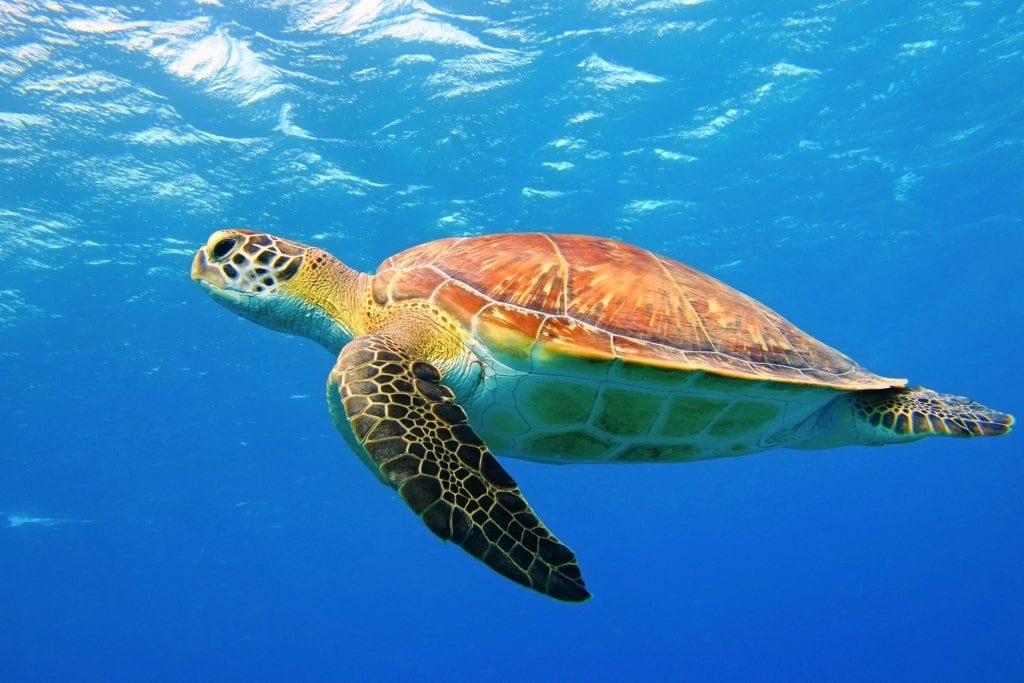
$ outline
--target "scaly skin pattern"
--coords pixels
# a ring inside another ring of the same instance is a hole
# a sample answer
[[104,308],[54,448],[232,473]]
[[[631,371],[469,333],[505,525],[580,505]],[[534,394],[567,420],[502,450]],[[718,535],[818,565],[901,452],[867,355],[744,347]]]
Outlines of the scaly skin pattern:
[[741,455],[782,446],[805,449],[897,443],[933,436],[993,436],[1008,433],[1014,418],[961,397],[943,394],[871,373],[841,353],[809,337],[762,304],[685,265],[610,239],[568,235],[525,234],[446,239],[416,247],[386,260],[374,276],[356,272],[323,250],[257,232],[229,229],[214,233],[193,261],[192,276],[218,303],[261,325],[314,339],[339,358],[328,380],[328,405],[337,429],[378,478],[395,489],[435,535],[454,542],[507,578],[559,599],[577,602],[588,597],[574,554],[545,528],[491,452],[546,462],[668,462]]
[[438,537],[452,541],[502,575],[542,593],[566,601],[581,601],[589,597],[574,555],[544,527],[525,500],[514,480],[507,474],[467,422],[465,411],[454,402],[454,393],[441,383],[441,374],[429,363],[410,359],[400,344],[377,332],[357,338],[343,349],[328,382],[328,399],[339,430],[351,426],[354,436],[393,488]]
[[937,435],[958,437],[993,436],[1004,434],[1013,422],[1011,417],[988,408],[967,398],[940,393],[921,387],[907,387],[896,390],[856,392],[848,396],[853,408],[853,423],[864,431],[858,439],[859,443],[874,443],[879,445],[907,439],[915,439],[927,435]]

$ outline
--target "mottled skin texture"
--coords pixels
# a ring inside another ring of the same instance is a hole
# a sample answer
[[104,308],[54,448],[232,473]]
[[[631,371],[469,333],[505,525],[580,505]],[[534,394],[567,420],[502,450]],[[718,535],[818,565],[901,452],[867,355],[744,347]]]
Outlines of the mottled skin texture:
[[524,499],[515,481],[507,474],[467,422],[466,413],[454,401],[454,393],[440,382],[442,377],[430,363],[409,359],[400,345],[384,336],[366,335],[345,346],[328,381],[328,401],[337,424],[350,424],[357,443],[364,448],[385,478],[438,537],[452,541],[508,578],[560,599],[576,601],[589,597],[573,553],[549,533]]
[[216,301],[263,326],[312,338],[338,357],[328,380],[328,405],[336,427],[372,471],[395,490],[435,534],[460,546],[508,578],[563,601],[589,598],[574,554],[545,528],[491,452],[546,462],[631,462],[682,461],[747,454],[781,446],[806,449],[898,443],[934,435],[985,436],[1007,434],[1014,419],[964,398],[943,394],[872,374],[842,354],[808,336],[760,303],[685,265],[610,239],[567,235],[525,234],[446,239],[422,245],[387,259],[373,276],[356,272],[322,250],[260,233],[231,229],[215,233],[196,256],[191,274]]

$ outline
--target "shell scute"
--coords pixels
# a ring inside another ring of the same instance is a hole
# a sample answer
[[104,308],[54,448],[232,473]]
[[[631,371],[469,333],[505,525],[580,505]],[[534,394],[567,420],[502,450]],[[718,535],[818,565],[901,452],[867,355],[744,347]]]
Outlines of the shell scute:
[[514,307],[492,305],[481,312],[473,329],[479,341],[495,353],[524,369],[528,369],[537,338],[544,321],[544,317],[534,312]]
[[546,318],[539,331],[537,337],[545,354],[568,355],[589,360],[611,361],[617,357],[612,344],[612,337],[605,332],[590,326],[581,324],[573,319],[561,318]]
[[657,432],[657,436],[664,438],[687,438],[696,436],[705,430],[718,415],[722,414],[729,404],[729,400],[724,398],[685,396],[677,396],[671,398],[666,410],[666,417]]
[[599,404],[600,408],[594,419],[594,426],[607,433],[627,438],[643,436],[651,432],[655,421],[660,414],[665,397],[659,393],[647,392],[640,389],[610,388],[605,391]]
[[386,272],[383,277],[375,278],[374,285],[375,299],[378,298],[377,291],[382,288],[385,292],[383,295],[384,301],[398,302],[410,300],[429,298],[440,287],[451,282],[450,278],[443,272],[432,268],[415,268],[411,269],[395,270]]
[[494,302],[478,291],[468,287],[457,281],[448,278],[444,283],[437,287],[433,297],[434,301],[439,303],[445,312],[449,314],[463,328],[469,330],[483,310]]

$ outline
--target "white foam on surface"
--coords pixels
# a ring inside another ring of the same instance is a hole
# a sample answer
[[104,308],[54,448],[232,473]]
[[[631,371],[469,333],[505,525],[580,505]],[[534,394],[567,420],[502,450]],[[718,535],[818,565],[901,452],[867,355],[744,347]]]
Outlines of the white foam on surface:
[[528,187],[524,187],[521,192],[521,193],[524,198],[535,199],[552,199],[564,196],[566,193],[562,191],[544,190],[540,190]]
[[301,31],[328,33],[344,35],[364,29],[381,19],[404,10],[411,10],[416,3],[408,0],[359,0],[349,1],[327,0],[314,0],[306,2],[283,2],[290,12],[292,26]]
[[13,528],[31,526],[49,527],[54,526],[70,524],[90,524],[95,522],[89,519],[71,518],[56,518],[36,516],[27,514],[11,513],[0,513],[5,516],[7,528]]
[[683,201],[677,200],[659,200],[647,199],[645,200],[635,200],[631,201],[624,207],[624,211],[628,213],[635,214],[652,212],[662,208],[681,205]]
[[939,47],[939,41],[934,39],[902,43],[900,56],[909,57],[915,57]]
[[577,125],[603,117],[603,113],[592,111],[585,111],[570,118],[567,123],[570,125]]
[[603,59],[595,53],[576,65],[588,73],[588,78],[598,89],[607,90],[613,90],[637,84],[656,84],[664,82],[665,78],[628,67],[619,65]]
[[197,82],[206,82],[208,87],[229,90],[244,104],[251,104],[281,91],[284,87],[277,82],[277,73],[275,69],[266,66],[245,41],[232,37],[225,29],[217,28],[212,33],[181,45],[181,49],[164,55],[168,70],[177,76]]
[[23,131],[33,128],[46,127],[52,125],[52,118],[43,115],[5,112],[0,112],[0,127],[6,128],[14,130]]
[[679,136],[685,139],[691,138],[700,139],[708,138],[718,134],[737,119],[741,114],[741,110],[732,108],[713,118],[704,124],[682,132]]
[[807,68],[784,62],[778,62],[771,67],[770,74],[774,77],[786,76],[791,77],[801,76],[820,75],[820,71],[815,69]]
[[698,157],[692,155],[680,153],[660,148],[655,148],[653,151],[658,158],[668,161],[675,161],[690,162],[697,161]]

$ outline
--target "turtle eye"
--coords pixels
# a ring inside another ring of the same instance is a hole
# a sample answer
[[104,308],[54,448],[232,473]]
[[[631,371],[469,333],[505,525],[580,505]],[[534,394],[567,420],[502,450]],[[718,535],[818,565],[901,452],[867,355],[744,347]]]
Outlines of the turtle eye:
[[220,240],[213,246],[212,255],[215,260],[221,260],[233,249],[236,243],[236,239],[232,238],[225,238]]

